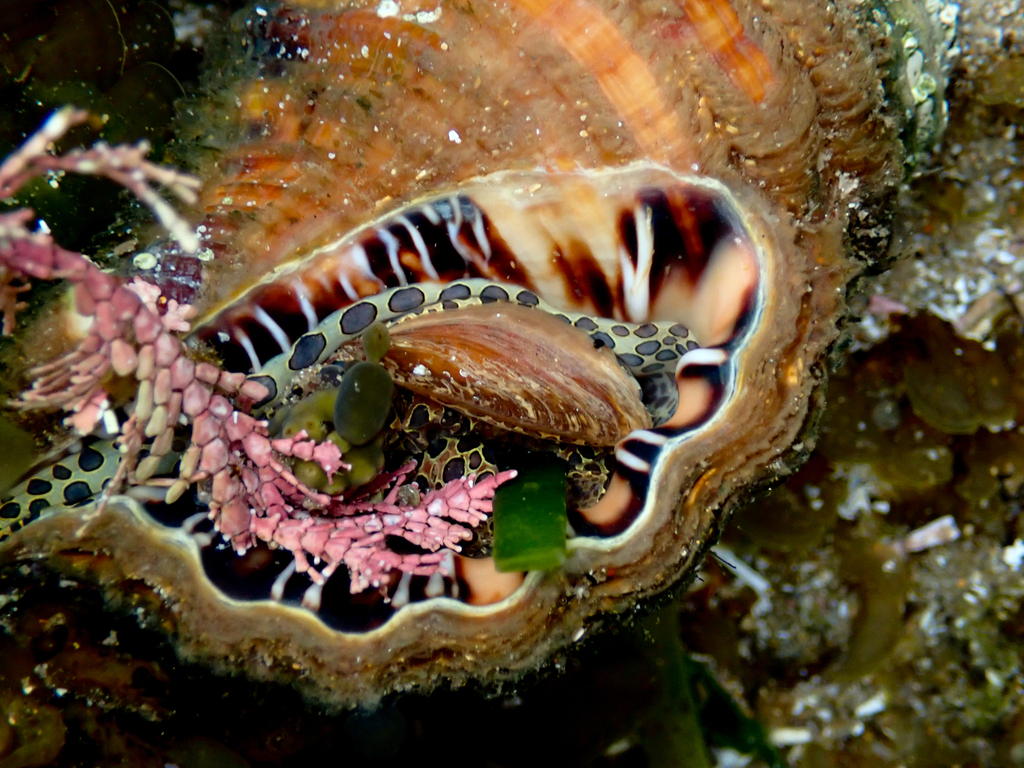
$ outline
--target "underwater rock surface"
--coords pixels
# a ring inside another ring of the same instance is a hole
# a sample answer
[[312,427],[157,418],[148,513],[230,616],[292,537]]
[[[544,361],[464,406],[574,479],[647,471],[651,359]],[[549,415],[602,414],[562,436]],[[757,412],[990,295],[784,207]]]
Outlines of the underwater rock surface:
[[[1021,487],[1021,329],[1015,284],[1020,272],[1020,111],[999,73],[1014,71],[1024,38],[1020,3],[961,3],[958,45],[963,51],[952,74],[950,123],[931,170],[911,182],[903,199],[903,258],[867,291],[865,318],[853,331],[859,349],[832,378],[818,449],[801,471],[768,497],[736,516],[722,582],[712,565],[704,575],[708,588],[694,589],[681,615],[688,648],[715,656],[722,679],[737,682],[791,766],[946,765],[1012,766],[1024,764],[1020,621],[1022,600]],[[765,582],[734,579],[727,564],[749,565]],[[927,364],[921,351],[937,343],[943,346]]]

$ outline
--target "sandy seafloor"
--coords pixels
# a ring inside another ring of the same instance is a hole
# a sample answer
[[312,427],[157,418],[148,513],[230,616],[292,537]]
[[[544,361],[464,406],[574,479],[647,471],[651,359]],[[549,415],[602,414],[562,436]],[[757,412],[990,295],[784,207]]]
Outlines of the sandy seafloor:
[[[634,622],[553,663],[552,674],[496,694],[459,691],[392,699],[375,711],[332,716],[305,705],[294,692],[211,676],[207,669],[174,668],[173,653],[119,620],[99,626],[91,599],[43,589],[10,632],[31,634],[31,643],[5,643],[0,692],[0,767],[45,765],[231,766],[296,765],[408,765],[434,756],[453,765],[671,766],[763,764],[735,749],[716,747],[705,761],[689,743],[671,697],[680,665],[675,620],[685,648],[712,670],[792,766],[1024,766],[1024,431],[1024,265],[1024,9],[1020,1],[967,0],[960,9],[959,57],[951,73],[949,129],[934,156],[904,189],[893,270],[859,284],[846,362],[833,376],[818,449],[798,474],[738,516],[698,582],[652,617]],[[182,7],[202,31],[200,5]]]

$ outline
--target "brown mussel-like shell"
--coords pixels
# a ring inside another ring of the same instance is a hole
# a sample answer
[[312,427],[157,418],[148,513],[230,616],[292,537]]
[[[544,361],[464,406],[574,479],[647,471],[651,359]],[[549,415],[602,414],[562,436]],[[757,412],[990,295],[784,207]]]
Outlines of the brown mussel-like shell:
[[610,348],[595,349],[588,335],[546,313],[514,305],[486,304],[465,308],[453,313],[435,312],[397,323],[391,333],[391,348],[382,362],[397,384],[501,428],[533,434],[544,433],[556,439],[604,447],[613,446],[633,431],[651,427],[651,416],[642,404],[636,380],[619,364]]
[[[275,559],[275,549],[242,562],[181,526],[159,526],[137,501],[113,499],[101,515],[73,509],[39,518],[2,545],[7,562],[36,558],[63,575],[97,583],[117,604],[128,605],[139,583],[160,597],[162,622],[183,655],[228,671],[295,684],[318,700],[345,705],[371,703],[391,691],[517,679],[643,600],[690,580],[730,515],[759,484],[796,468],[814,440],[812,426],[850,279],[886,253],[894,198],[910,156],[933,139],[942,115],[941,91],[908,88],[907,52],[915,46],[932,81],[941,82],[939,21],[914,3],[805,0],[676,0],[478,0],[472,2],[263,2],[239,13],[207,78],[206,95],[185,106],[181,141],[192,144],[203,185],[197,216],[209,255],[195,338],[220,353],[224,366],[245,372],[274,358],[272,408],[310,387],[330,345],[354,338],[392,304],[407,302],[416,290],[480,279],[513,287],[561,312],[600,319],[614,348],[601,350],[560,320],[493,305],[429,313],[391,325],[393,347],[383,361],[398,384],[415,390],[418,365],[435,379],[430,396],[495,424],[614,448],[615,466],[605,497],[591,510],[577,510],[567,561],[555,571],[513,574],[487,605],[469,605],[481,559],[459,568],[460,581],[384,584],[376,603],[323,589],[319,614],[282,589],[250,594],[237,585]],[[666,359],[658,373],[674,378],[680,404],[669,421],[652,426],[625,365],[646,340],[631,338],[647,322],[684,324],[693,338],[658,332]],[[449,323],[460,339],[449,347],[435,323]]]

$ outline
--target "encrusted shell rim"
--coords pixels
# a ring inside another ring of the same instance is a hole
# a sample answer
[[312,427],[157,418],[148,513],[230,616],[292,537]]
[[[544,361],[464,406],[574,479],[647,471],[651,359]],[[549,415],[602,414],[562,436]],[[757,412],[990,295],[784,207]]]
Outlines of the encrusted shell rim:
[[[292,682],[322,702],[344,705],[369,702],[393,690],[439,684],[459,685],[482,674],[474,660],[483,654],[491,658],[486,676],[493,683],[536,668],[551,650],[574,642],[599,613],[627,600],[631,605],[683,579],[721,525],[721,510],[745,483],[771,472],[768,463],[779,455],[771,446],[796,430],[807,407],[807,393],[815,384],[807,366],[795,365],[796,377],[783,402],[777,399],[773,367],[818,355],[835,336],[834,324],[813,318],[834,317],[850,267],[835,258],[842,240],[842,221],[813,232],[798,230],[802,238],[820,242],[825,263],[805,256],[797,245],[798,229],[775,218],[760,200],[741,186],[730,198],[745,203],[740,209],[763,258],[758,312],[734,364],[751,375],[733,377],[730,395],[713,420],[679,441],[679,455],[660,463],[651,493],[672,494],[614,539],[580,542],[561,570],[531,574],[524,585],[501,603],[477,608],[445,598],[405,607],[379,628],[359,634],[333,630],[306,609],[274,603],[227,599],[204,577],[194,541],[189,552],[179,533],[141,520],[142,506],[132,499],[113,498],[105,514],[86,521],[89,509],[45,515],[1,546],[17,558],[49,559],[60,572],[62,550],[112,554],[117,569],[100,586],[115,593],[140,578],[161,593],[175,622],[180,653],[227,671]],[[741,431],[757,416],[742,400],[753,389],[765,396],[761,407],[776,426],[741,460],[731,460],[723,471],[709,471],[710,461],[737,444],[742,436],[722,425],[742,412]],[[529,595],[536,608],[528,612],[516,610]],[[781,323],[795,323],[798,331],[783,331]],[[783,338],[788,346],[776,353]]]

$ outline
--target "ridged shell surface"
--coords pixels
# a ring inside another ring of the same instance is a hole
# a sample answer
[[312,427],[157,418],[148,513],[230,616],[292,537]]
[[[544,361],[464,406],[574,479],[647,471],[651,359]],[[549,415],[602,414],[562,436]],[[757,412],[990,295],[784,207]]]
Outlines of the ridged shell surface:
[[[328,621],[299,603],[239,598],[214,582],[200,544],[184,529],[159,526],[135,502],[117,502],[84,526],[81,512],[52,513],[25,527],[7,546],[8,557],[50,557],[54,568],[82,575],[88,553],[105,562],[92,575],[111,595],[124,595],[139,578],[163,595],[182,653],[226,669],[296,683],[318,699],[345,704],[374,701],[386,692],[479,679],[492,684],[533,669],[616,614],[691,577],[730,513],[760,482],[792,470],[808,449],[828,351],[838,335],[847,283],[868,261],[885,256],[892,204],[907,159],[900,132],[913,120],[892,86],[901,69],[899,28],[885,3],[725,0],[529,0],[260,4],[238,13],[209,69],[204,95],[183,107],[181,139],[204,185],[195,218],[211,255],[196,303],[203,312],[192,339],[217,351],[226,366],[272,384],[270,409],[369,323],[452,300],[453,319],[466,302],[508,301],[520,308],[524,331],[570,351],[578,344],[604,354],[579,368],[607,363],[638,377],[665,375],[679,400],[665,420],[651,424],[630,387],[602,383],[603,401],[627,414],[604,443],[616,443],[608,491],[592,510],[581,510],[563,567],[527,576],[495,602],[445,596],[402,601],[368,624]],[[549,346],[522,343],[490,318],[475,326],[465,319],[464,353],[486,368],[484,342],[492,344],[496,372],[487,392],[516,388],[514,350]],[[446,345],[410,320],[393,324],[396,349],[415,358],[417,333],[428,334],[437,369]],[[576,390],[549,385],[531,390],[555,392],[544,406],[559,411]],[[544,331],[551,319],[573,333],[563,342]],[[569,375],[555,361],[546,376]]]

